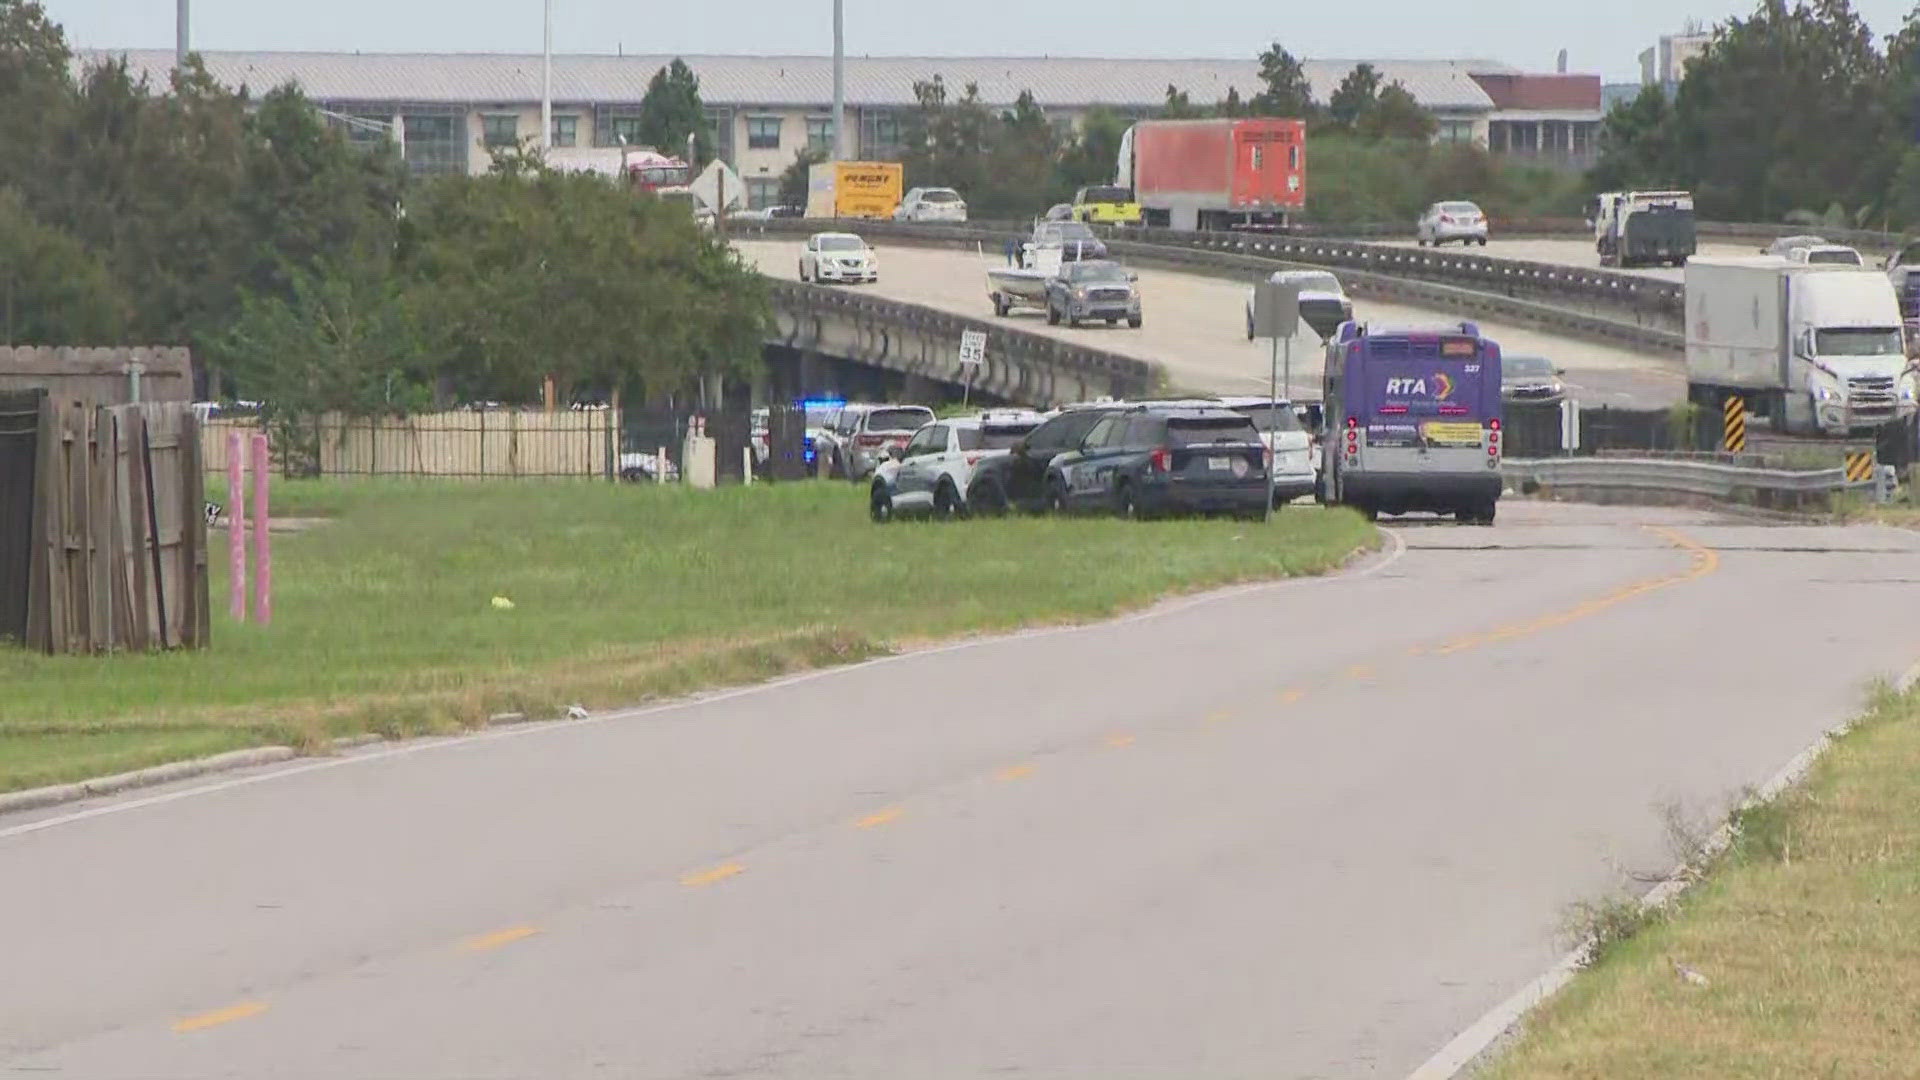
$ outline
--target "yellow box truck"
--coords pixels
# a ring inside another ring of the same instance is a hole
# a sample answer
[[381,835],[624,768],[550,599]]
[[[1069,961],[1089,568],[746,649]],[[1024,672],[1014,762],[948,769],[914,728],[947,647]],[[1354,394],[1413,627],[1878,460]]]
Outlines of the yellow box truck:
[[843,161],[813,164],[809,171],[809,193],[805,216],[827,218],[890,218],[900,202],[903,194],[903,166],[896,162],[865,162]]

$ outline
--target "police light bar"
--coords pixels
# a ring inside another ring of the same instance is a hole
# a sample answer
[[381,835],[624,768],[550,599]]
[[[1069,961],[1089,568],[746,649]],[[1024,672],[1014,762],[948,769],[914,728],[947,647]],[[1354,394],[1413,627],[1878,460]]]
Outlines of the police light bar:
[[817,399],[804,399],[797,403],[801,408],[826,407],[834,407],[846,405],[844,398],[819,398]]

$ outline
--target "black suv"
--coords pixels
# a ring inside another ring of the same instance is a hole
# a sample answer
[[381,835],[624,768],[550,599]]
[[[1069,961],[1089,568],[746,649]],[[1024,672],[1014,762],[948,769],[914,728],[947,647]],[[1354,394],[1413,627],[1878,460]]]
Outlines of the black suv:
[[1010,508],[1037,512],[1045,507],[1047,469],[1056,456],[1079,448],[1086,435],[1102,418],[1123,408],[1103,405],[1069,409],[1044,421],[1015,444],[1006,454],[986,457],[977,465],[968,485],[965,501],[973,514],[991,516],[1003,514]]
[[1047,468],[1044,499],[1047,509],[1065,512],[1105,512],[1127,517],[1149,517],[1172,513],[1229,513],[1252,517],[1265,514],[1268,496],[1267,450],[1250,416],[1222,407],[1148,405],[1116,411],[1098,419],[1076,450],[1056,457]]

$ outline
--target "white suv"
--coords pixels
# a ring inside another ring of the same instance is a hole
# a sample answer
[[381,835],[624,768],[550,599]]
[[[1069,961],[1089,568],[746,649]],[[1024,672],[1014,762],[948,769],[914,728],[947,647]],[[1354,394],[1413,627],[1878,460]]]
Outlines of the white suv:
[[799,257],[798,275],[801,282],[876,282],[878,274],[877,257],[871,247],[859,236],[851,233],[817,233],[808,238]]
[[945,519],[966,514],[965,496],[976,466],[985,458],[1004,454],[1044,420],[1041,414],[1025,410],[998,410],[981,413],[979,417],[937,420],[917,430],[899,457],[881,463],[874,473],[870,491],[870,512],[875,522],[885,522],[897,515],[928,514]]
[[927,407],[868,404],[849,404],[841,408],[829,429],[817,436],[815,442],[816,466],[823,475],[861,481],[869,477],[880,464],[889,459],[891,450],[904,450],[914,432],[935,418]]
[[967,206],[961,196],[952,188],[938,187],[917,187],[908,191],[894,214],[895,221],[922,222],[967,222]]
[[1265,396],[1232,396],[1219,399],[1221,405],[1252,418],[1270,454],[1277,506],[1314,492],[1316,479],[1311,436],[1302,425],[1295,404],[1284,399],[1276,404]]

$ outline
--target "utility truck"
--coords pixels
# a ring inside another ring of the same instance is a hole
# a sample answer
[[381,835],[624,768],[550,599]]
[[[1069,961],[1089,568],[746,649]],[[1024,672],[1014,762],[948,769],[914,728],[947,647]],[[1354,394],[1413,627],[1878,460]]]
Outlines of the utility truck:
[[1601,193],[1589,208],[1593,216],[1596,249],[1602,266],[1636,267],[1662,264],[1681,265],[1697,250],[1693,195],[1682,191],[1632,191]]
[[1907,359],[1900,306],[1893,285],[1883,273],[1848,266],[1799,263],[1775,256],[1690,259],[1685,270],[1685,359],[1691,402],[1716,410],[1733,394],[1742,398],[1750,411],[1768,418],[1775,432],[1845,438],[1912,415],[1915,407],[1915,375]]

